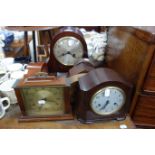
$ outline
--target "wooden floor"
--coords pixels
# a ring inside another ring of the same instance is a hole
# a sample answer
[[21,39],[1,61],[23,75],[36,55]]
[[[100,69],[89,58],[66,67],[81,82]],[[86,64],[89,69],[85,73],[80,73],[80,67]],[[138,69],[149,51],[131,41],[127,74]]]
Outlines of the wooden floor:
[[4,118],[0,120],[0,128],[3,129],[119,129],[122,125],[124,126],[125,124],[128,129],[132,129],[135,128],[135,127],[129,116],[123,121],[113,121],[103,122],[88,124],[83,124],[76,120],[66,121],[56,121],[38,122],[18,122],[18,119],[20,115],[20,111],[18,105],[12,105]]

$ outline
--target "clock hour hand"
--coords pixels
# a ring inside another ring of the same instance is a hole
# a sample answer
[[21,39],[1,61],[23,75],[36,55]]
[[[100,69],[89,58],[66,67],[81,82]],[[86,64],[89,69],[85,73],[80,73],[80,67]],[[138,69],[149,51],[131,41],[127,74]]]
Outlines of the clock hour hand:
[[66,56],[64,55],[70,54],[71,55],[70,51],[65,52],[67,53],[62,53],[62,54],[57,57],[59,57]]
[[110,102],[109,101],[108,99],[103,107],[102,106],[100,110],[101,110],[105,109]]

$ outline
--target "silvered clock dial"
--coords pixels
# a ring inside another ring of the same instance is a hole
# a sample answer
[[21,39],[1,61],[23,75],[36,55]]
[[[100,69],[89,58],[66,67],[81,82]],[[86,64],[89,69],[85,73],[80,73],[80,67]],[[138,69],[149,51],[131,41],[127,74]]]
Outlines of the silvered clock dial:
[[97,114],[102,115],[109,115],[114,113],[120,110],[121,108],[125,103],[125,99],[126,99],[124,91],[120,88],[116,87],[106,87],[104,88],[103,88],[97,91],[93,96],[91,102],[91,107],[93,111]]
[[58,39],[54,46],[54,54],[57,60],[64,65],[68,66],[72,66],[83,57],[84,53],[84,50],[81,42],[77,39],[73,37],[65,37]]

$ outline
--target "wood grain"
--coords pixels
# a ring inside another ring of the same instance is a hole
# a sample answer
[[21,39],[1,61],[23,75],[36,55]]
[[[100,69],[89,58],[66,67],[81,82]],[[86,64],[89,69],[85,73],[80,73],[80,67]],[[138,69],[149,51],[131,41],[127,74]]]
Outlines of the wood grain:
[[139,96],[135,111],[134,112],[133,119],[136,124],[144,126],[144,125],[146,126],[150,126],[150,125],[155,127],[155,96],[150,95],[146,95],[144,94]]
[[151,27],[147,26],[147,27],[138,26],[136,27],[110,27],[108,34],[109,34],[108,40],[107,63],[109,67],[115,70],[123,76],[127,80],[134,84],[135,89],[130,110],[130,114],[132,117],[135,124],[138,125],[150,127],[155,126],[154,116],[155,100],[155,64],[154,66],[155,59],[153,58],[155,49],[155,27]]
[[107,62],[108,66],[109,67],[113,69],[119,73],[127,80],[135,84],[137,84],[137,82],[139,79],[141,70],[143,66],[143,64],[147,54],[148,47],[147,43],[146,43],[141,40],[137,38],[126,30],[129,30],[124,28],[124,29],[116,27],[113,27],[109,29],[108,45],[108,49],[106,57]]

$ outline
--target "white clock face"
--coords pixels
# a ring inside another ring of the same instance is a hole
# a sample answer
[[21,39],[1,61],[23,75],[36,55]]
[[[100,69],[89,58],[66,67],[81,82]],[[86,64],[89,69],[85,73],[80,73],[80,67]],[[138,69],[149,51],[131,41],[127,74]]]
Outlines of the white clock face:
[[83,57],[84,53],[84,50],[81,42],[77,39],[73,37],[64,37],[57,40],[57,41],[54,46],[54,55],[58,62],[59,62],[64,65],[68,66],[72,66]]
[[121,89],[117,87],[106,87],[102,89],[101,89],[95,93],[92,97],[91,102],[91,107],[93,111],[97,114],[102,115],[109,115],[114,113],[120,110],[125,103],[125,92]]

